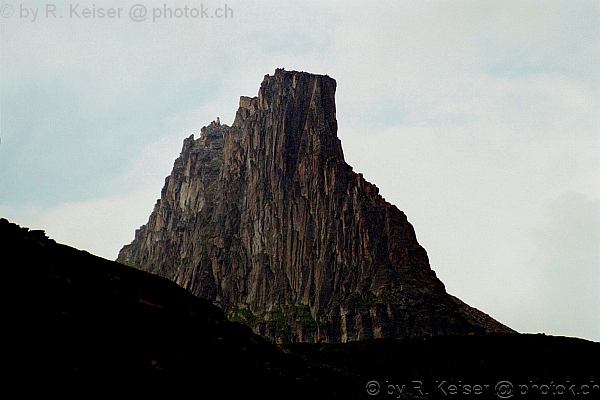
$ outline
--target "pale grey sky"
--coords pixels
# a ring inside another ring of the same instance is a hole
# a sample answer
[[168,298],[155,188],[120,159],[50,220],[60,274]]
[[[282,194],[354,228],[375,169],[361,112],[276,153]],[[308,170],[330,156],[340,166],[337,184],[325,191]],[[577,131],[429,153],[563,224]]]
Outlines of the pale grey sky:
[[[435,270],[450,292],[519,331],[582,337],[600,341],[600,4],[596,1],[211,1],[168,0],[160,2],[88,1],[71,13],[69,2],[0,2],[1,83],[0,215],[27,227],[44,229],[56,240],[114,260],[121,246],[132,241],[134,230],[146,222],[185,137],[217,118],[231,125],[241,95],[255,96],[264,75],[280,67],[328,75],[337,80],[337,119],[346,161],[379,187],[383,196],[406,213]],[[83,18],[83,8],[122,8],[120,18]],[[145,21],[132,22],[129,12],[134,3],[143,5],[150,11]],[[166,6],[175,12],[172,19],[153,19],[153,8]],[[56,17],[45,13],[48,4],[56,7]],[[216,18],[219,8],[222,16],[227,4],[228,18]]]

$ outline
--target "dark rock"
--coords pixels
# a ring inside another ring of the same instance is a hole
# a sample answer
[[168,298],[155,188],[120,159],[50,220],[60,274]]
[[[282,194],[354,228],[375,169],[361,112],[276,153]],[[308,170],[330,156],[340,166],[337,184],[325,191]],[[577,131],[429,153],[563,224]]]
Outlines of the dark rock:
[[341,342],[373,338],[478,333],[490,331],[513,332],[483,313],[473,316],[472,309],[447,294],[442,283],[430,268],[426,251],[417,242],[415,232],[404,213],[381,197],[376,186],[368,182],[345,162],[337,130],[335,99],[336,82],[331,77],[300,72],[277,70],[273,76],[266,75],[256,98],[241,97],[235,120],[231,127],[214,122],[202,129],[201,138],[188,137],[147,224],[137,231],[134,241],[122,249],[117,261],[169,278],[198,296],[206,297],[221,306],[229,317],[246,323],[259,333],[280,342],[297,341]]

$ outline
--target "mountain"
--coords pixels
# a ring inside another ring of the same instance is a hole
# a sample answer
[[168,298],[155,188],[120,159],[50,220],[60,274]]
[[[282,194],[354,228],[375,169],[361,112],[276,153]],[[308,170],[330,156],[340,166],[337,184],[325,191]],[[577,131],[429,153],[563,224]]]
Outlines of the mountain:
[[246,323],[257,333],[280,342],[342,342],[373,338],[422,336],[514,331],[450,295],[430,267],[426,251],[417,241],[414,229],[403,212],[383,199],[375,185],[368,182],[345,162],[337,130],[335,98],[336,81],[328,76],[278,69],[273,76],[266,75],[256,98],[242,96],[233,126],[222,125],[218,120],[203,128],[199,138],[188,137],[146,225],[137,230],[133,242],[120,250],[117,261],[168,278],[196,295],[210,299],[223,308],[230,319]]

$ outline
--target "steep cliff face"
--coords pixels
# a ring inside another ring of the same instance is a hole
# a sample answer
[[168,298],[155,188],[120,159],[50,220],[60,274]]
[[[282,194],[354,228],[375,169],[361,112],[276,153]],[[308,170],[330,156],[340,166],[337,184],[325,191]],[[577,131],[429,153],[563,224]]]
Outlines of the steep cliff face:
[[376,186],[368,182],[345,163],[337,128],[335,101],[336,82],[331,77],[277,69],[273,76],[266,76],[256,98],[241,97],[235,120],[231,127],[215,122],[203,128],[199,139],[188,137],[147,224],[137,231],[133,242],[122,249],[117,260],[169,278],[195,294],[214,300],[233,319],[248,323],[256,332],[279,341],[322,341],[333,342],[384,337],[399,337],[511,330],[483,314],[476,319],[456,300],[447,294],[443,285],[430,268],[426,252],[417,242],[414,230],[404,213],[381,197]]

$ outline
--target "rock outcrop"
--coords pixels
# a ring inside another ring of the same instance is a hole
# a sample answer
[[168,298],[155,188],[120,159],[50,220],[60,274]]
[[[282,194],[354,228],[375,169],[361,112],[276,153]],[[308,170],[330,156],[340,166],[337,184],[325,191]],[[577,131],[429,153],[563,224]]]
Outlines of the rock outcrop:
[[327,76],[278,69],[273,76],[266,75],[256,98],[242,97],[232,127],[215,122],[202,129],[200,138],[188,137],[147,224],[136,231],[134,242],[122,248],[117,261],[169,278],[198,296],[209,298],[221,306],[230,318],[250,325],[255,332],[281,342],[308,341],[341,342],[380,337],[403,337],[475,333],[512,330],[481,313],[476,316],[449,295],[430,267],[426,251],[417,242],[414,230],[403,212],[383,199],[377,188],[346,164],[337,131],[335,99],[336,81]]

